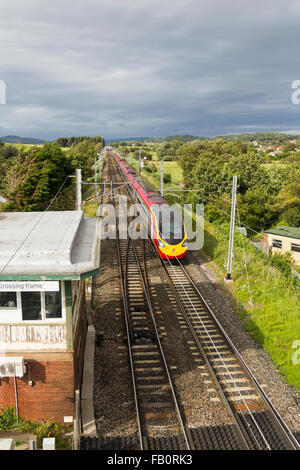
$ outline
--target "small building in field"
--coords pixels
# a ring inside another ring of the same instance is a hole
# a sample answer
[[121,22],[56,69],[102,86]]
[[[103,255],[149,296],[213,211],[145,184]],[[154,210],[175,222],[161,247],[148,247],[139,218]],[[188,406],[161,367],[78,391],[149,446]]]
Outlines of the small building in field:
[[268,245],[269,251],[276,252],[284,253],[289,251],[293,256],[296,265],[300,266],[300,229],[292,227],[284,226],[279,226],[265,231],[265,238]]
[[0,409],[14,404],[24,418],[33,421],[71,422],[75,415],[75,389],[80,388],[82,374],[85,340],[87,328],[85,291],[86,287],[86,279],[98,273],[99,267],[99,251],[98,220],[94,218],[85,218],[82,211],[63,211],[55,212],[0,213]]

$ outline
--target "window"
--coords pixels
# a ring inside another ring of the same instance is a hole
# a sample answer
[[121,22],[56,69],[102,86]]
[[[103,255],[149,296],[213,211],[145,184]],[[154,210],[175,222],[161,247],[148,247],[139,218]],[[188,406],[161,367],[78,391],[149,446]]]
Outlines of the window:
[[291,243],[291,251],[298,252],[300,252],[300,244],[297,244]]
[[41,293],[39,292],[21,292],[22,310],[22,319],[25,320],[41,320],[42,318],[42,314]]
[[17,297],[16,292],[0,292],[0,309],[6,309],[4,310],[11,309],[16,309],[17,307]]
[[52,319],[62,319],[62,312],[61,291],[57,292],[21,292],[22,312],[22,321],[30,321]]
[[44,293],[45,297],[45,317],[48,318],[62,318],[62,310],[61,297],[61,293],[59,292],[46,292]]
[[282,249],[282,241],[277,239],[273,239],[272,242],[272,246],[275,248]]
[[184,227],[181,216],[175,211],[170,209],[169,206],[163,205],[161,207],[157,206],[157,207],[153,206],[153,210],[158,220],[158,229],[161,236],[168,244],[175,245],[181,242],[185,235]]

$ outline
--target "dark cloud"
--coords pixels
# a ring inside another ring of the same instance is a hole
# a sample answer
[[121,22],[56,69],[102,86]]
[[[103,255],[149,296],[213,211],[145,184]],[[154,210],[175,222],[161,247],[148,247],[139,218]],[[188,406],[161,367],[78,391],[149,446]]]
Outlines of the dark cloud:
[[269,1],[219,0],[162,0],[141,1],[125,0],[54,0],[48,3],[37,0],[2,0],[0,8],[0,79],[5,81],[7,86],[7,106],[0,106],[0,135],[10,133],[51,139],[61,135],[102,134],[108,137],[141,135],[158,136],[176,133],[191,133],[197,135],[207,135],[262,130],[286,131],[299,129],[300,108],[291,103],[291,82],[300,78],[298,55],[300,7],[298,1],[286,0]]

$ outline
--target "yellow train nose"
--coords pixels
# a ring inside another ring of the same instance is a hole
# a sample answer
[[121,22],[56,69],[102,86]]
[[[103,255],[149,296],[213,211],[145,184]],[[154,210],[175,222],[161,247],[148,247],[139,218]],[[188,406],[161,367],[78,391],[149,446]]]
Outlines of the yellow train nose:
[[182,257],[186,252],[187,251],[187,247],[183,247],[180,243],[180,245],[166,245],[165,247],[161,248],[160,249],[161,253],[168,257]]

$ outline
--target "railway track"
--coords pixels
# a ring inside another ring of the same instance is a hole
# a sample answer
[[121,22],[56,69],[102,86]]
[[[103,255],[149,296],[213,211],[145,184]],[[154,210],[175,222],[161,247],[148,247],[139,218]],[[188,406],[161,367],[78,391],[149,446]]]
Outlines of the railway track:
[[[123,312],[125,319],[130,365],[137,421],[138,437],[140,449],[157,449],[156,434],[163,435],[165,448],[176,450],[190,448],[184,422],[177,399],[175,389],[161,342],[159,330],[156,321],[152,304],[147,272],[146,262],[145,245],[144,241],[124,240],[119,237],[120,228],[117,220],[117,248],[122,291]],[[115,205],[123,203],[120,196],[118,202],[114,199]],[[110,166],[110,173],[112,178],[112,170]]]
[[[232,426],[223,426],[207,429],[189,429],[185,424],[176,395],[170,372],[163,350],[152,304],[146,266],[145,243],[141,241],[121,240],[117,237],[118,258],[122,288],[122,295],[135,404],[137,417],[138,437],[133,439],[133,444],[127,443],[127,449],[139,442],[140,449],[238,449],[272,450],[277,449],[299,449],[299,444],[285,424],[248,368],[217,319],[183,264],[179,260],[175,263],[168,260],[161,260],[152,244],[153,252],[159,259],[167,276],[173,296],[179,309],[178,317],[179,323],[183,329],[188,331],[193,340],[193,348],[198,350],[203,360],[203,375],[207,376],[208,372],[221,400],[224,404],[232,422]],[[113,169],[109,158],[110,179],[121,176],[115,161]],[[102,438],[90,441],[90,448],[97,446]],[[105,445],[115,449],[118,444],[108,440]],[[160,438],[155,437],[155,430],[160,430]]]
[[167,275],[186,327],[190,330],[193,336],[195,345],[199,350],[205,362],[204,370],[208,370],[222,400],[236,425],[242,440],[247,449],[263,450],[288,449],[299,449],[299,444],[271,403],[238,352],[184,266],[178,259],[175,265],[168,260],[161,261]]

